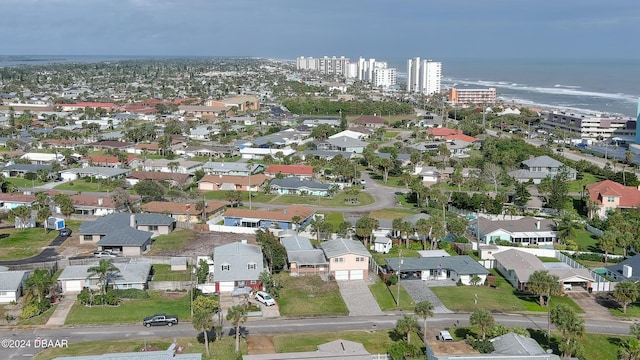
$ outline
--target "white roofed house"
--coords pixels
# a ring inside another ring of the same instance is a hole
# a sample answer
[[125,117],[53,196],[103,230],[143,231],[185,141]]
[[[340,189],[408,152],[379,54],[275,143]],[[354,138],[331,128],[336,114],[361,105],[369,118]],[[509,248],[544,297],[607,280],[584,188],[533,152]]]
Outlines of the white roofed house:
[[546,156],[533,157],[522,162],[523,168],[509,172],[509,175],[519,182],[527,182],[531,179],[534,184],[540,184],[541,181],[547,177],[552,178],[559,174],[563,170],[566,172],[568,181],[576,180],[577,171],[564,165],[563,163],[545,155]]
[[131,166],[142,171],[156,171],[169,173],[186,174],[192,174],[203,167],[203,162],[191,161],[180,159],[173,160],[161,159],[149,159],[145,160],[139,159],[132,160]]
[[[152,266],[150,262],[144,262],[126,263],[114,262],[113,264],[119,271],[112,274],[109,279],[109,287],[116,289],[130,289],[130,288],[143,290],[147,288],[147,284],[149,280]],[[96,290],[99,289],[99,275],[90,276],[88,269],[95,265],[73,265],[65,268],[58,277],[58,281],[64,294],[80,292],[84,288],[88,288]]]
[[314,248],[309,238],[304,237],[294,234],[294,235],[283,237],[281,242],[287,253],[287,259],[291,276],[314,275],[326,275],[329,270],[329,263],[325,256],[323,250]]
[[213,281],[215,285],[215,292],[223,293],[242,294],[247,294],[254,290],[261,290],[262,285],[260,279],[260,275],[264,269],[264,259],[260,245],[248,244],[246,240],[239,241],[215,247],[213,253],[213,258],[215,269],[213,276]]
[[479,241],[480,244],[489,244],[500,240],[520,244],[524,246],[539,245],[554,245],[558,238],[555,221],[548,219],[527,217],[516,220],[491,220],[484,218],[474,219],[469,224],[469,229]]
[[108,167],[87,167],[85,168],[72,168],[61,171],[60,175],[62,179],[67,180],[74,180],[87,177],[91,178],[100,179],[116,179],[122,177],[124,177],[130,173],[131,169],[124,169]]
[[56,154],[44,153],[27,153],[23,155],[22,154],[21,159],[25,159],[29,161],[35,165],[41,165],[57,163],[61,163],[66,159],[62,154],[54,153]]
[[13,302],[17,302],[24,290],[24,284],[30,275],[30,271],[6,271],[6,268],[0,266],[0,304],[7,304]]
[[338,281],[349,280],[359,280],[368,279],[369,262],[371,255],[360,241],[340,238],[323,242],[321,246],[329,263],[329,274]]
[[479,284],[484,284],[489,271],[472,258],[466,255],[459,256],[432,256],[413,258],[387,258],[387,266],[391,273],[400,273],[401,278],[410,275],[414,275],[420,279],[425,280],[459,281],[465,285],[472,285],[472,280],[476,275],[479,279]]

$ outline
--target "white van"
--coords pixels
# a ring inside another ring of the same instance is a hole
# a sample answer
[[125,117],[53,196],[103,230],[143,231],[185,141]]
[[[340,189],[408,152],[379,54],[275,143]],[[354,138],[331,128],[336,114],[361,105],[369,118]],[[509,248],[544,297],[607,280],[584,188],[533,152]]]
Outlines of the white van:
[[439,332],[439,340],[442,341],[454,341],[454,340],[449,331],[445,330],[443,330]]

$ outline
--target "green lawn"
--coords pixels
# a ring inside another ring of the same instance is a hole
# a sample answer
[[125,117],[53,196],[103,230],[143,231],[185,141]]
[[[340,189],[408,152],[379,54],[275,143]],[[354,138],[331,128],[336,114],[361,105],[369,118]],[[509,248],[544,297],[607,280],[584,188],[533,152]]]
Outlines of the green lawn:
[[400,133],[401,132],[387,131],[384,135],[385,140],[395,139]]
[[273,336],[273,341],[276,353],[291,352],[299,352],[316,351],[318,345],[335,340],[340,339],[362,343],[366,350],[372,354],[387,353],[389,347],[394,343],[390,336],[390,332],[385,330],[379,330],[377,331],[341,331],[321,333],[302,333],[279,335]]
[[401,309],[412,311],[415,309],[415,304],[410,296],[402,286],[400,286],[400,302],[399,306],[395,303],[398,296],[398,285],[393,285],[388,287],[381,281],[368,286],[382,311],[389,311]]
[[192,241],[196,239],[196,235],[193,230],[185,229],[177,229],[169,234],[159,236],[154,239],[150,253],[150,255],[154,255],[165,252],[184,248],[185,245]]
[[9,229],[0,229],[0,260],[16,260],[28,258],[38,254],[57,236],[58,232],[54,231],[45,232],[44,228],[31,228],[22,230],[11,228]]
[[600,181],[601,179],[590,173],[582,173],[582,179],[580,180],[571,181],[567,184],[569,184],[568,192],[582,192],[584,186]]
[[372,211],[369,216],[378,219],[385,219],[392,220],[396,218],[403,218],[407,216],[414,215],[421,212],[411,209],[394,208],[392,209],[385,209]]
[[[583,228],[578,228],[573,238],[578,246],[578,250],[581,251],[595,252],[602,253],[597,244],[597,237],[585,229]],[[622,255],[623,251],[621,247],[616,247],[613,254]]]
[[173,315],[177,315],[180,320],[188,320],[190,317],[190,297],[186,291],[182,297],[175,299],[171,299],[167,297],[162,297],[161,292],[153,291],[149,291],[150,298],[146,299],[128,300],[123,300],[119,306],[98,306],[88,307],[78,303],[74,304],[65,322],[66,325],[83,324],[106,324],[129,323],[141,323],[145,317],[158,313],[165,313]]
[[[133,352],[137,352],[144,348],[145,344],[149,347],[161,350],[166,350],[175,339],[178,346],[184,348],[186,353],[202,353],[205,360],[205,352],[204,343],[195,338],[195,329],[193,337],[158,339],[154,338],[133,340],[74,342],[71,338],[67,347],[61,348],[49,348],[37,354],[33,359],[40,360],[49,360],[61,357],[79,356],[98,355],[108,353]],[[234,348],[234,337],[230,336],[226,336],[219,341],[210,343],[211,359],[236,359]],[[241,352],[246,354],[246,343],[241,339]],[[171,335],[168,331],[167,336]]]
[[294,317],[338,315],[348,315],[348,309],[341,296],[337,283],[334,281],[324,281],[318,276],[311,276],[291,277],[287,274],[283,274],[279,277],[282,287],[278,300],[280,307],[280,312],[282,316],[290,316]]
[[293,205],[297,204],[304,205],[314,205],[326,207],[333,206],[339,207],[340,206],[362,206],[372,204],[376,201],[371,194],[364,192],[360,192],[358,195],[358,202],[354,204],[345,202],[349,197],[343,192],[341,192],[332,197],[305,196],[299,195],[281,195],[272,201],[270,202],[277,204],[289,204]]
[[339,212],[320,212],[325,215],[324,216],[325,221],[332,224],[334,228],[334,230],[337,230],[339,225],[340,224],[344,221],[344,217],[343,213]]
[[592,334],[588,333],[580,342],[582,345],[584,350],[581,359],[590,360],[615,360],[619,359],[618,352],[622,343],[631,337],[627,336],[623,336],[603,334]]
[[628,319],[636,318],[640,318],[640,302],[634,302],[636,303],[629,304],[627,307],[627,314],[623,313],[623,310],[621,305],[619,308],[613,309],[610,308],[609,310],[612,315],[622,318],[630,318]]
[[22,326],[41,325],[45,325],[57,307],[57,305],[53,305],[43,313],[37,316],[27,319],[21,319],[18,324],[18,325]]
[[189,270],[179,271],[171,271],[171,265],[167,264],[154,264],[153,267],[154,274],[153,277],[153,281],[191,281],[192,279],[191,274]]
[[105,191],[109,188],[98,182],[87,182],[82,179],[79,179],[67,182],[58,185],[53,188],[59,190],[66,190],[80,192],[100,192]]
[[[204,194],[205,198],[210,200],[228,201],[224,199],[229,191],[209,191]],[[261,193],[252,193],[252,201],[265,203],[270,201],[276,197],[276,195],[267,194]],[[242,192],[243,200],[241,200],[247,204],[244,204],[248,206],[248,192]]]
[[543,262],[561,262],[560,260],[553,257],[545,257],[539,256],[538,258]]
[[22,178],[6,178],[5,180],[9,183],[10,183],[16,187],[23,188],[30,188],[34,186],[39,186],[45,184],[45,183],[38,180],[29,180]]
[[[430,289],[434,292],[447,308],[454,311],[473,311],[477,309],[485,309],[491,311],[514,312],[528,311],[539,312],[546,312],[548,308],[540,306],[537,302],[538,297],[534,295],[516,295],[512,287],[504,283],[497,288],[492,288],[485,286],[481,286],[431,287]],[[577,312],[581,313],[584,311],[568,297],[556,296],[552,296],[551,305],[565,304],[571,307]],[[477,293],[478,303],[474,305],[474,298]]]

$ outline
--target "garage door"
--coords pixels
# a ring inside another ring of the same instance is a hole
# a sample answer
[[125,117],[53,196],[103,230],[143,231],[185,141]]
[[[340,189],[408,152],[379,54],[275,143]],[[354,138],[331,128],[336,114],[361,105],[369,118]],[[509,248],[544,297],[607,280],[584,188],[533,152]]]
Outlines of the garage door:
[[364,276],[364,271],[362,270],[351,270],[350,277],[351,280],[362,280]]
[[219,288],[219,292],[232,292],[235,286],[234,287],[234,282],[220,282]]
[[349,280],[349,271],[347,270],[341,270],[339,271],[335,271],[335,279],[338,280]]
[[82,289],[82,285],[83,281],[81,280],[72,280],[70,281],[66,281],[66,291],[71,292],[80,292]]

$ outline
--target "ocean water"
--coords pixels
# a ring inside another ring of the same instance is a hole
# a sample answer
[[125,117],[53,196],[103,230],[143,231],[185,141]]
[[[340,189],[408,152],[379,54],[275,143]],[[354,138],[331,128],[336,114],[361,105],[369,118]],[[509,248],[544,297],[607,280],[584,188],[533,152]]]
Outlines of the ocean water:
[[[456,87],[461,88],[483,88],[496,87],[499,100],[548,109],[560,109],[592,113],[597,112],[636,117],[638,100],[640,96],[640,64],[635,60],[533,59],[453,59],[449,60],[435,59],[442,62],[442,88]],[[406,82],[406,60],[389,61],[389,65],[398,68],[398,82]]]

